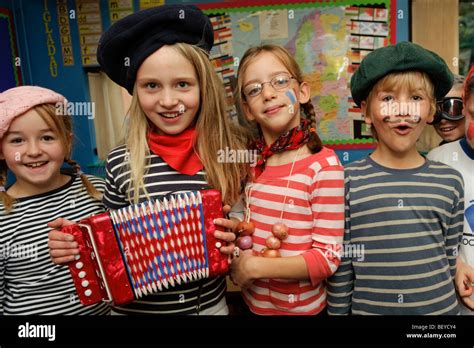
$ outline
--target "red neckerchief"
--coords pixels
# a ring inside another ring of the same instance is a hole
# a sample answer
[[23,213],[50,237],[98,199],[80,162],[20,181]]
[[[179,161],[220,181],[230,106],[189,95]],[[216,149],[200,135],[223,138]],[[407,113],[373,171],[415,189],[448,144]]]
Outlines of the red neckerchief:
[[307,119],[302,119],[301,123],[297,126],[279,136],[275,142],[269,146],[265,143],[263,136],[255,141],[251,146],[251,148],[257,150],[259,154],[259,158],[255,167],[255,178],[258,178],[264,170],[266,160],[271,156],[276,153],[297,149],[308,142],[310,134],[310,123]]
[[203,165],[193,146],[196,133],[194,128],[189,128],[176,135],[160,135],[153,132],[149,132],[147,138],[147,142],[151,152],[161,157],[168,165],[182,174],[191,175],[195,175],[199,170],[203,169]]

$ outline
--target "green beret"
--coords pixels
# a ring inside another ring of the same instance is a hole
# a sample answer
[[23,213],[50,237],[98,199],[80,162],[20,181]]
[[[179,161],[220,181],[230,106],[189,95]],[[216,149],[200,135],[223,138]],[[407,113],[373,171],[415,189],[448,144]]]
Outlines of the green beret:
[[353,75],[351,81],[351,91],[352,97],[355,103],[360,106],[362,101],[366,100],[373,86],[382,78],[388,74],[394,72],[412,70],[422,71],[428,74],[434,86],[437,101],[442,98],[448,93],[452,86],[454,77],[443,59],[435,53],[413,43],[404,41],[393,45],[377,49],[367,55],[362,61],[359,67]]

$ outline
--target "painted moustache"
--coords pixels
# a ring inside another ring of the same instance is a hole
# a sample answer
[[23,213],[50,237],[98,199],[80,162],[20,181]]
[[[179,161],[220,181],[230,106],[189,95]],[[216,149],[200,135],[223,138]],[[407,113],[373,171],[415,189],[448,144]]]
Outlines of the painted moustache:
[[405,123],[411,124],[415,125],[420,123],[421,121],[421,117],[417,115],[411,116],[406,115],[408,116],[400,117],[394,117],[388,116],[384,117],[383,122],[392,124]]

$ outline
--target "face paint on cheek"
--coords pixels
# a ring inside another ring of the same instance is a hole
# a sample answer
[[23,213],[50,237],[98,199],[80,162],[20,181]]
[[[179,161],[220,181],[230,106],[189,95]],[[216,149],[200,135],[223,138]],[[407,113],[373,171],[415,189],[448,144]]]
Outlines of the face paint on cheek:
[[472,120],[469,124],[466,134],[468,140],[470,141],[474,140],[474,123]]
[[289,90],[285,92],[285,95],[289,98],[290,102],[290,104],[288,107],[288,112],[293,115],[295,112],[295,108],[294,104],[295,105],[297,101],[296,99],[296,96],[293,90]]
[[291,105],[294,105],[296,102],[296,96],[293,90],[289,90],[285,92],[285,95],[290,99]]

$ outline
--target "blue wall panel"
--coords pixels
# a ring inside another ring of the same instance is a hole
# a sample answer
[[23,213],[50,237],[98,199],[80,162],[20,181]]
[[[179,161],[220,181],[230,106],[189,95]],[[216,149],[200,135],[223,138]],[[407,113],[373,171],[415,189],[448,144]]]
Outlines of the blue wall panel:
[[[74,19],[70,19],[71,37],[73,42],[74,66],[63,66],[55,0],[42,1],[28,0],[18,0],[13,3],[13,8],[23,74],[24,84],[38,85],[54,90],[63,95],[71,102],[89,102],[90,100],[86,74],[81,64],[78,30]],[[73,154],[73,158],[77,160],[86,171],[87,165],[97,161],[94,152],[95,142],[93,128],[93,120],[84,115],[74,115],[73,119],[75,140]],[[75,9],[74,0],[68,0],[68,9]],[[54,60],[52,61],[48,53],[53,54]]]

